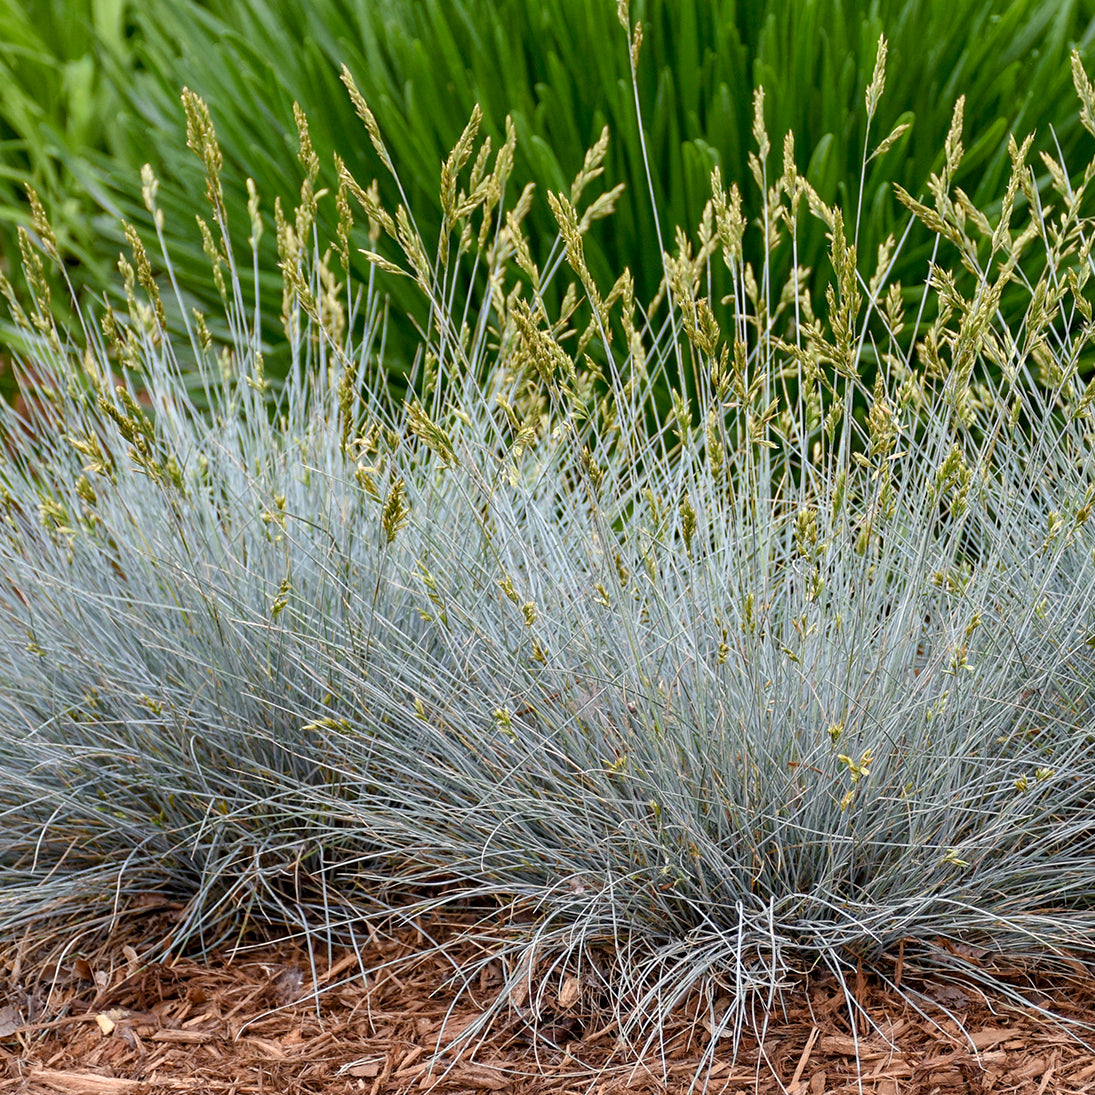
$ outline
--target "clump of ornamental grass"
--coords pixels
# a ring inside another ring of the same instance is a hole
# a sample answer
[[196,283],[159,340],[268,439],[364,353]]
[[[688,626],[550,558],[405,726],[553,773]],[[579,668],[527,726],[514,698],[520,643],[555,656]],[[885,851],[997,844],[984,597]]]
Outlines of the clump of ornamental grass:
[[[159,287],[174,280],[168,252],[160,279],[137,232],[120,264],[130,307],[63,332],[52,321],[36,250],[24,248],[37,308],[15,314],[35,348],[24,363],[25,419],[4,407],[0,553],[0,933],[52,938],[61,957],[84,950],[153,892],[184,906],[168,937],[148,939],[145,959],[185,946],[224,947],[258,932],[350,947],[374,926],[453,907],[480,915],[471,932],[507,975],[470,1038],[509,1015],[536,1025],[563,1011],[616,1022],[628,1054],[657,1050],[667,1017],[684,1009],[711,1032],[707,1061],[820,972],[834,973],[856,1015],[855,974],[868,971],[932,1015],[931,987],[952,979],[1024,1003],[1008,962],[1074,975],[1095,934],[1093,388],[1079,380],[1076,362],[1091,336],[1089,218],[1065,171],[1056,210],[1038,204],[1024,145],[1012,143],[1013,170],[995,223],[949,187],[962,150],[959,106],[931,206],[907,202],[956,260],[929,270],[919,306],[939,309],[908,353],[899,334],[917,318],[887,275],[896,241],[862,274],[841,209],[826,205],[796,170],[790,137],[782,176],[758,174],[769,212],[758,227],[742,219],[740,193],[713,172],[711,199],[693,238],[679,233],[657,300],[640,307],[626,269],[611,286],[596,283],[583,260],[584,238],[615,200],[596,189],[608,135],[589,152],[569,192],[547,194],[560,234],[548,266],[533,263],[521,228],[535,195],[508,193],[514,138],[489,155],[472,120],[440,172],[445,229],[428,247],[405,204],[390,210],[343,168],[335,200],[340,229],[328,248],[315,234],[317,160],[299,114],[304,183],[296,212],[273,211],[284,290],[280,301],[243,300],[219,185],[216,137],[203,102],[186,93],[189,142],[205,163],[212,218],[202,229],[224,303],[222,341],[196,313],[184,345],[167,336]],[[431,306],[411,399],[393,406],[383,380],[383,307],[346,275],[355,247],[417,284]],[[742,261],[747,231],[772,248],[810,215],[827,226],[835,283],[825,315]],[[1031,247],[1046,254],[1023,324],[1009,330],[996,306]],[[263,375],[262,314],[278,305],[292,373],[276,392]],[[670,371],[692,373],[698,398],[678,392],[666,420],[652,421],[651,393]],[[718,263],[733,279],[734,327],[720,331],[707,286]],[[397,175],[371,111],[345,75],[372,146]],[[1095,95],[1077,62],[1083,124],[1095,129]],[[252,193],[252,255],[269,223]],[[866,390],[858,366],[868,352],[885,367]],[[545,312],[543,288],[563,281],[561,312]],[[44,212],[36,226],[47,259],[56,253]],[[146,170],[145,201],[157,226],[156,179]],[[769,145],[758,100],[755,133],[761,152]],[[882,49],[867,104],[882,91]]]

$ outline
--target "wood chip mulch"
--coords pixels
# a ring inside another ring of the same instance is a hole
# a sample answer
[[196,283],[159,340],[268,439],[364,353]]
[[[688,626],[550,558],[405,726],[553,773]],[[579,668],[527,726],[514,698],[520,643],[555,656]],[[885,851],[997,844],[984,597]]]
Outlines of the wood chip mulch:
[[515,1014],[478,1037],[461,1039],[503,979],[486,967],[475,991],[458,996],[448,982],[452,961],[423,951],[424,934],[409,928],[383,936],[375,933],[358,953],[305,949],[285,942],[199,959],[180,957],[165,963],[142,963],[136,936],[100,947],[91,960],[72,954],[43,966],[25,944],[0,952],[0,1093],[96,1095],[159,1095],[177,1091],[225,1095],[391,1095],[422,1092],[452,1095],[498,1091],[519,1095],[668,1095],[690,1091],[795,1095],[862,1092],[878,1095],[985,1093],[1044,1095],[1095,1093],[1095,979],[1086,974],[1056,988],[1038,984],[1038,1001],[1070,1019],[1088,1022],[1087,1045],[1029,1011],[950,985],[940,987],[937,1012],[921,1015],[902,998],[865,978],[852,988],[877,1028],[852,1031],[843,992],[831,977],[813,980],[770,1020],[763,1040],[745,1036],[734,1059],[729,1039],[718,1042],[705,1083],[692,1084],[711,1034],[687,1015],[667,1030],[662,1053],[638,1062],[620,1046],[615,1028],[581,1010],[581,988],[564,983],[549,1023],[536,1034]]

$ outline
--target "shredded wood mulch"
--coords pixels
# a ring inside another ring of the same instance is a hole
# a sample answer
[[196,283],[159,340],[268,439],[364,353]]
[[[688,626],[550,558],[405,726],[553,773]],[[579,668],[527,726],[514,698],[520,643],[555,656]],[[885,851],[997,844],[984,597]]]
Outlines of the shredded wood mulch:
[[[898,995],[862,977],[850,988],[873,1020],[853,1032],[843,990],[832,977],[814,979],[770,1019],[763,1039],[744,1037],[735,1058],[729,1038],[710,1048],[711,1032],[692,1014],[668,1029],[660,1053],[638,1061],[619,1041],[616,1029],[581,1009],[581,985],[565,980],[553,1000],[554,1012],[534,1032],[513,1007],[508,1022],[491,1026],[483,1036],[461,1038],[502,984],[501,970],[486,968],[471,991],[459,995],[451,984],[452,960],[430,952],[424,943],[445,926],[373,936],[359,953],[306,949],[290,944],[258,946],[201,960],[181,957],[162,964],[141,962],[138,937],[110,941],[89,959],[72,952],[48,965],[25,944],[0,954],[0,1093],[122,1095],[197,1092],[213,1095],[393,1095],[410,1092],[575,1095],[665,1095],[692,1090],[819,1095],[841,1092],[1042,1095],[1095,1093],[1095,1050],[1033,1013],[952,985],[940,986],[937,1011],[920,1014]],[[1080,1033],[1095,1044],[1095,978],[1085,967],[1065,985],[1030,984],[1033,998],[1067,1018],[1093,1025]],[[713,1065],[693,1087],[705,1049],[713,1049]]]

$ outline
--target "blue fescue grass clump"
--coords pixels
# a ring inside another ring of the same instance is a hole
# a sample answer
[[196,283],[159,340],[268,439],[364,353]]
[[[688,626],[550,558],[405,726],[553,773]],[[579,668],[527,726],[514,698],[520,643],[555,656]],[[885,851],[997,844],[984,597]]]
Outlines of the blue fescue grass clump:
[[[627,271],[610,287],[589,275],[582,241],[614,199],[595,192],[605,145],[592,148],[569,192],[548,194],[560,237],[548,267],[533,263],[521,227],[533,195],[508,196],[513,139],[492,155],[480,151],[475,116],[441,171],[445,234],[428,249],[405,205],[391,211],[344,169],[335,199],[340,228],[329,248],[315,233],[316,159],[301,115],[302,203],[273,217],[284,287],[278,306],[293,371],[279,391],[263,375],[262,317],[270,301],[243,301],[220,193],[215,133],[202,101],[185,94],[190,143],[206,164],[212,218],[204,231],[224,302],[223,341],[194,313],[187,345],[167,337],[159,286],[174,279],[166,249],[159,282],[137,233],[121,266],[130,308],[59,332],[28,246],[37,309],[16,315],[37,348],[24,364],[25,418],[4,407],[0,555],[0,932],[47,931],[77,949],[152,890],[184,904],[171,935],[148,948],[225,945],[252,929],[352,945],[367,924],[453,906],[483,914],[475,930],[505,961],[507,980],[484,1021],[512,1009],[531,1021],[555,1007],[605,1010],[635,1051],[656,1047],[664,1019],[680,1005],[734,1039],[812,972],[872,970],[921,1007],[926,980],[959,977],[1017,996],[982,950],[1063,970],[1090,953],[1095,923],[1094,389],[1081,383],[1076,363],[1090,336],[1090,224],[1062,169],[1059,211],[1040,207],[1019,144],[999,219],[991,223],[949,184],[962,152],[959,108],[930,206],[907,202],[955,257],[954,272],[935,265],[923,292],[937,317],[904,352],[899,331],[917,319],[887,272],[896,242],[862,275],[841,210],[825,205],[788,158],[759,229],[769,250],[810,214],[827,226],[835,281],[826,316],[743,262],[741,196],[715,173],[704,221],[666,257],[660,299],[640,308]],[[365,244],[378,263],[415,281],[431,307],[412,398],[392,406],[382,376],[384,317],[375,293],[347,278],[349,248]],[[1046,254],[1023,324],[1009,330],[996,306],[1027,247]],[[720,331],[706,292],[714,263],[724,263],[735,285],[735,327]],[[698,398],[678,393],[666,421],[652,421],[650,394],[670,371],[691,370]],[[381,159],[391,162],[373,115],[347,75],[351,96]],[[1084,125],[1095,126],[1095,94],[1077,63]],[[562,314],[545,313],[542,287],[565,280]],[[858,366],[865,354],[886,367],[866,390]],[[402,264],[375,253],[384,234],[402,251]],[[252,253],[266,222],[252,194]],[[156,180],[146,171],[145,200],[157,225]],[[41,211],[37,231],[47,257],[55,247]],[[354,208],[365,211],[369,239],[353,227]],[[985,361],[997,383],[970,380]]]

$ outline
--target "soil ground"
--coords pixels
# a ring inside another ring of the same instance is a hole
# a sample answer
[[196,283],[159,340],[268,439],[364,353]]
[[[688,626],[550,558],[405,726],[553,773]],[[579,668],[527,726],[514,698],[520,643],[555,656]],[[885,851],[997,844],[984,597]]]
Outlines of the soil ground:
[[[285,943],[147,965],[140,960],[140,935],[129,930],[98,948],[93,957],[45,958],[24,943],[0,954],[0,1093],[96,1095],[165,1095],[176,1091],[226,1095],[382,1095],[505,1092],[514,1095],[667,1095],[687,1092],[712,1035],[692,1014],[670,1025],[660,1052],[640,1060],[620,1044],[616,1028],[581,1009],[581,985],[564,983],[536,1034],[515,1010],[478,1040],[458,1038],[500,990],[501,971],[487,966],[473,991],[459,996],[447,982],[453,962],[425,952],[420,929],[373,936],[360,953],[313,951]],[[988,1093],[1043,1095],[1095,1093],[1095,976],[1079,961],[1076,976],[1056,984],[1024,978],[1028,998],[1072,1020],[1089,1023],[1087,1046],[1030,1010],[954,986],[922,986],[927,1003],[921,1015],[900,996],[863,977],[849,986],[876,1024],[852,1032],[843,990],[832,977],[809,981],[770,1017],[764,1038],[744,1037],[735,1059],[729,1039],[717,1042],[706,1092],[808,1095],[861,1092],[877,1095]],[[446,925],[430,924],[426,930],[434,939]]]

